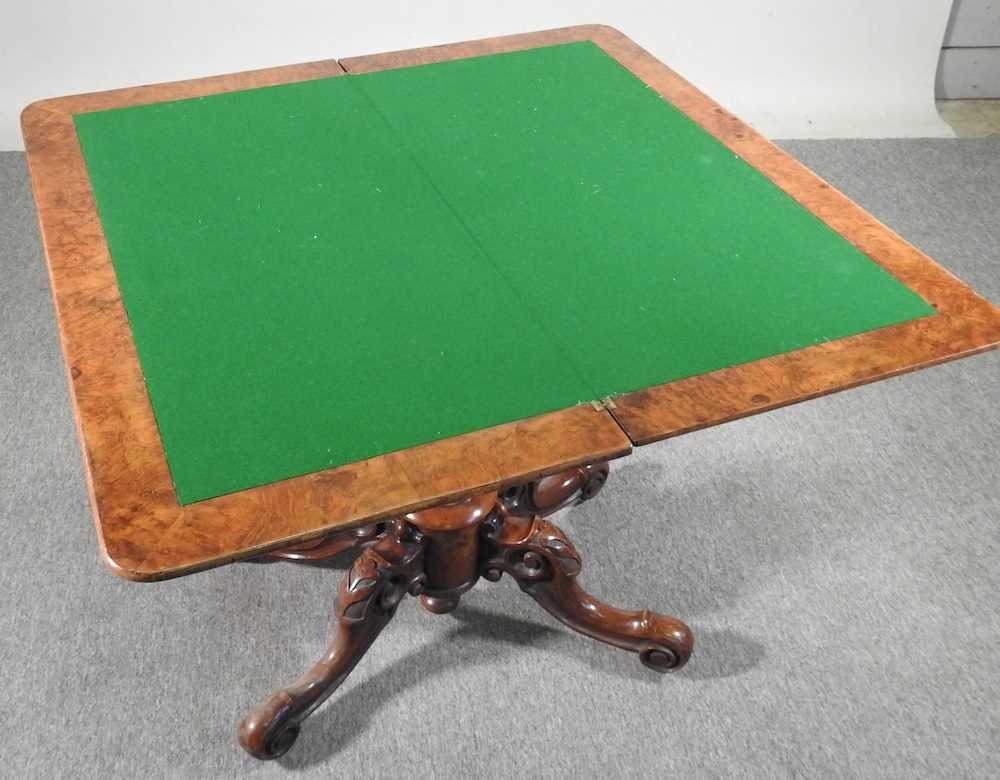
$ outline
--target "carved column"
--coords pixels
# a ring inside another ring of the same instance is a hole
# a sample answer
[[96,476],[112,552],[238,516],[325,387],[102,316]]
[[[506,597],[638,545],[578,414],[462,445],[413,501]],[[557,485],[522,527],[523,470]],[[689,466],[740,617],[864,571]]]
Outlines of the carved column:
[[496,493],[492,492],[452,504],[405,514],[403,520],[419,529],[425,539],[424,568],[428,585],[420,600],[422,605],[430,611],[438,614],[450,612],[458,605],[460,596],[474,585],[479,577],[480,526],[496,507],[498,502]]
[[582,566],[578,552],[560,529],[545,519],[546,515],[594,496],[607,480],[608,464],[596,462],[525,484],[410,513],[398,519],[334,533],[321,539],[270,554],[274,557],[298,561],[322,560],[355,545],[364,549],[339,586],[335,634],[326,655],[298,681],[273,695],[242,721],[239,732],[241,744],[253,755],[263,759],[279,757],[294,744],[301,722],[341,684],[392,617],[405,594],[418,595],[424,608],[437,613],[450,612],[480,576],[495,582],[506,572],[542,607],[570,628],[616,647],[636,652],[644,665],[661,672],[680,668],[691,655],[694,640],[687,626],[675,618],[645,610],[627,611],[608,606],[582,589],[576,580]]

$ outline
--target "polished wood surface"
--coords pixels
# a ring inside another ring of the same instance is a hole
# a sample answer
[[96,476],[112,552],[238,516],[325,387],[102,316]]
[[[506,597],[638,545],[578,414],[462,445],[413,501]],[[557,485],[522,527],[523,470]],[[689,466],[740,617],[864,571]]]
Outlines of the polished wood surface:
[[[39,101],[25,109],[22,124],[93,507],[104,558],[116,573],[137,580],[163,579],[319,539],[329,534],[561,471],[580,464],[627,455],[632,442],[644,443],[985,349],[1000,343],[1000,312],[868,214],[702,94],[615,29],[592,25],[282,68]],[[72,121],[72,113],[141,104],[342,74],[357,73],[586,39],[592,40],[876,261],[937,306],[935,316],[617,397],[605,409],[581,406],[181,507],[176,497]]]
[[[253,710],[240,725],[241,744],[257,758],[275,758],[292,747],[304,719],[339,687],[388,623],[405,594],[415,595],[432,612],[449,612],[480,578],[494,581],[506,574],[552,616],[580,633],[637,654],[642,663],[658,672],[681,668],[692,654],[693,634],[681,620],[645,610],[623,611],[595,598],[580,587],[581,557],[569,538],[545,516],[598,493],[608,476],[607,460],[627,454],[633,442],[644,443],[986,349],[1000,342],[1000,311],[835,190],[691,86],[619,32],[603,26],[583,26],[529,34],[197,80],[40,101],[26,109],[22,122],[95,517],[105,558],[117,574],[139,580],[162,579],[257,555],[300,562],[321,561],[355,547],[362,551],[338,589],[335,635],[324,657],[309,672]],[[230,90],[426,63],[578,40],[592,40],[847,239],[936,306],[934,316],[613,398],[602,405],[584,405],[186,506],[178,505],[72,121],[72,113],[217,93]]]
[[491,492],[456,503],[405,514],[403,520],[421,530],[425,537],[425,568],[427,579],[425,593],[420,596],[421,605],[428,611],[439,614],[450,612],[458,606],[460,596],[478,581],[479,528],[496,506],[496,493]]
[[288,751],[297,738],[302,721],[341,685],[389,621],[405,594],[416,595],[430,612],[446,612],[457,607],[460,597],[482,577],[495,582],[506,572],[543,608],[570,628],[607,644],[637,653],[642,664],[660,673],[680,668],[690,658],[694,641],[690,629],[679,620],[647,610],[627,611],[608,606],[583,590],[576,580],[582,566],[579,554],[563,532],[542,516],[595,496],[608,478],[608,463],[599,462],[578,467],[528,483],[407,514],[387,524],[373,545],[366,534],[355,534],[354,544],[365,549],[342,580],[338,593],[334,636],[323,658],[295,683],[273,694],[244,718],[238,729],[241,744],[254,758],[273,759]]
[[391,619],[399,603],[406,594],[417,595],[423,592],[425,578],[422,561],[424,549],[420,535],[401,521],[394,521],[383,536],[357,559],[340,584],[337,598],[335,635],[325,656],[297,681],[276,693],[246,716],[240,724],[238,732],[240,742],[251,755],[261,759],[273,759],[287,751],[296,740],[301,722],[341,684]]
[[616,29],[601,25],[590,25],[342,59],[341,64],[348,73],[365,73],[582,40],[591,40],[855,246],[934,305],[937,315],[615,397],[610,410],[634,443],[640,445],[982,351],[1000,345],[1000,311],[948,272],[811,171],[746,125]]
[[505,572],[543,608],[570,628],[600,641],[637,653],[642,663],[655,671],[664,672],[681,668],[693,652],[694,636],[681,620],[647,610],[629,611],[611,607],[583,590],[576,579],[582,568],[582,558],[562,530],[544,518],[562,508],[593,498],[607,481],[608,469],[607,463],[596,463],[545,478],[517,489],[510,489],[502,493],[496,510],[483,525],[484,546],[480,566],[482,577],[497,582]]
[[317,539],[272,551],[260,557],[270,560],[288,560],[301,562],[322,561],[348,550],[370,542],[375,542],[385,531],[385,523],[380,522],[333,532]]
[[335,60],[196,80],[43,100],[29,106],[21,116],[28,158],[95,518],[103,556],[115,573],[136,580],[161,580],[248,557],[404,512],[516,482],[597,458],[615,458],[630,452],[630,442],[607,412],[584,405],[185,506],[178,504],[72,119],[72,113],[135,105],[344,74]]
[[505,573],[512,577],[525,592],[554,617],[576,631],[617,647],[636,652],[644,665],[656,671],[664,672],[679,668],[687,662],[693,649],[694,639],[691,630],[680,620],[647,610],[629,611],[611,607],[583,590],[576,579],[582,568],[582,558],[560,528],[539,516],[522,516],[504,511],[498,514],[487,536],[491,553],[483,565],[485,578],[496,581]]

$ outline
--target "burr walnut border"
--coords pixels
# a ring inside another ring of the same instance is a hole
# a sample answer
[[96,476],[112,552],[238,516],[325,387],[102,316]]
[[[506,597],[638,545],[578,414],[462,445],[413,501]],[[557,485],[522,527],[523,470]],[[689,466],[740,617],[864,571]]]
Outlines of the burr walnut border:
[[595,460],[620,457],[632,449],[628,439],[606,410],[580,406],[184,506],[178,503],[72,119],[73,113],[164,101],[344,74],[336,60],[195,80],[44,100],[30,105],[21,116],[41,231],[57,312],[90,495],[103,556],[115,573],[137,581],[165,579],[311,540],[331,532],[534,478]]
[[348,73],[357,74],[583,40],[592,41],[859,249],[932,304],[939,311],[936,315],[615,397],[610,409],[635,445],[644,444],[989,349],[1000,344],[1000,311],[940,266],[811,171],[705,95],[619,31],[603,25],[591,25],[343,59],[340,63]]
[[[628,454],[632,442],[645,443],[993,347],[1000,341],[1000,311],[811,172],[705,96],[619,32],[605,26],[582,26],[407,51],[305,64],[181,82],[50,99],[31,104],[22,115],[22,124],[96,524],[104,558],[116,573],[137,580],[164,579],[315,539],[328,533],[535,478],[586,463]],[[185,506],[177,501],[71,117],[73,113],[163,101],[297,81],[413,65],[590,39],[939,310],[937,315],[614,398],[612,412],[581,406]]]

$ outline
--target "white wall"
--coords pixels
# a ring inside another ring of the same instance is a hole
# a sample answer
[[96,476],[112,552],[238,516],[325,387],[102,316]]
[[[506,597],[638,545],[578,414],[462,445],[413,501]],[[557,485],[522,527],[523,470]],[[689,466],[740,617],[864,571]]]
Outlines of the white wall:
[[1000,0],[955,0],[944,42],[945,47],[1000,47]]
[[723,0],[680,1],[506,0],[498,3],[378,0],[345,3],[296,0],[160,0],[15,0],[0,14],[0,149],[22,148],[17,115],[25,104],[42,97],[424,45],[597,21],[618,27],[769,137],[828,137],[951,136],[933,105],[934,76],[951,0]]
[[1000,98],[1000,0],[955,0],[946,34],[938,72],[936,92],[938,99]]

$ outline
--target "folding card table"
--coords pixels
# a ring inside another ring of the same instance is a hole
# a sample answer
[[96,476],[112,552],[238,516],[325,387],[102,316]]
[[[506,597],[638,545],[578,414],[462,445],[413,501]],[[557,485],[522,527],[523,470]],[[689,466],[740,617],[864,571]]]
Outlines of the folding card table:
[[303,719],[345,679],[408,593],[433,612],[448,612],[477,581],[509,575],[550,614],[579,632],[632,652],[657,672],[679,668],[692,654],[693,634],[675,617],[609,607],[580,589],[581,556],[546,515],[599,492],[611,461],[644,444],[973,353],[1000,343],[1000,311],[613,28],[585,26],[457,44],[45,100],[24,110],[23,129],[101,550],[113,571],[132,580],[161,580],[259,556],[314,562],[356,546],[361,552],[339,587],[333,644],[315,667],[246,716],[240,741],[253,756],[271,759],[291,748]]

